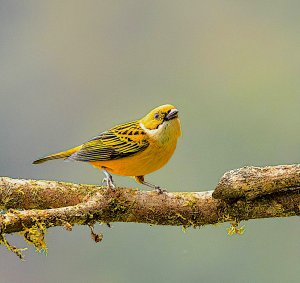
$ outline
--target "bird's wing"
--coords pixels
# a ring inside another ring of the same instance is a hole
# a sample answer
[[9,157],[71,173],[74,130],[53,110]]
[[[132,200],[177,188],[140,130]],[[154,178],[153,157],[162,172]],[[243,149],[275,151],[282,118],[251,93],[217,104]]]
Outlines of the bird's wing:
[[123,124],[115,127],[110,130],[104,132],[87,142],[83,144],[80,150],[70,156],[69,159],[79,161],[91,162],[113,160],[121,158],[130,156],[138,153],[146,149],[149,145],[149,143],[146,139],[146,134],[139,125],[138,121],[134,121],[134,122]]

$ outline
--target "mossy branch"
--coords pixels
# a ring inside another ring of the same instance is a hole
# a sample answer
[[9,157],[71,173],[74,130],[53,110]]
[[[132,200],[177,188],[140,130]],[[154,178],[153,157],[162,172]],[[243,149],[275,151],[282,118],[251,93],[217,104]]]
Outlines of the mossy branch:
[[[38,249],[45,249],[43,240],[46,229],[53,226],[63,226],[70,230],[73,225],[92,225],[96,222],[108,223],[113,222],[134,222],[161,225],[183,226],[185,228],[227,222],[237,223],[242,220],[300,215],[300,165],[282,165],[262,168],[256,167],[246,167],[225,173],[221,179],[215,191],[199,192],[180,192],[159,194],[153,191],[143,191],[125,188],[118,188],[114,190],[90,185],[83,185],[51,181],[21,180],[4,177],[0,178],[0,208],[3,212],[0,216],[0,242],[13,249],[5,239],[4,235],[16,232],[22,232],[27,241],[32,242]],[[92,230],[92,235],[96,241],[97,236]]]

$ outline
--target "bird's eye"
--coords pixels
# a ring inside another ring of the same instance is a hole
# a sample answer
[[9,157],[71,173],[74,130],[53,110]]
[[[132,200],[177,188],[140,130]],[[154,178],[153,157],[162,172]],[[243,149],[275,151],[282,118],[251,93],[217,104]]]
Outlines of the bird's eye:
[[159,114],[157,113],[155,113],[154,118],[158,120],[159,118]]

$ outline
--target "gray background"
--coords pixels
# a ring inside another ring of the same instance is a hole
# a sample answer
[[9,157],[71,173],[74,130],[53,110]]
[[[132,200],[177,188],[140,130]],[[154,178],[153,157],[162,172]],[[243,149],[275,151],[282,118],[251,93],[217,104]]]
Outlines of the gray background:
[[[30,165],[33,160],[46,154],[78,145],[113,125],[139,118],[158,105],[169,103],[176,105],[180,112],[183,134],[173,158],[165,168],[148,176],[148,180],[166,187],[171,191],[203,191],[213,189],[224,171],[246,165],[269,165],[299,163],[300,39],[299,1],[28,1],[6,0],[0,3],[0,175],[21,178],[51,179],[85,183],[99,184],[103,177],[101,173],[86,164],[56,161],[39,166]],[[22,262],[4,248],[0,246],[0,282],[250,282],[300,282],[299,263],[299,218],[292,217],[288,219],[272,219],[246,222],[246,233],[242,236],[227,236],[226,225],[189,229],[184,234],[179,227],[159,227],[140,224],[113,223],[112,228],[96,227],[105,233],[103,242],[97,245],[92,241],[87,227],[75,227],[72,233],[60,228],[50,228],[46,236],[49,249],[48,256],[36,253],[31,246],[26,253],[26,261]],[[130,178],[115,176],[116,184],[144,189]],[[26,244],[17,236],[9,236],[10,241],[23,248]]]

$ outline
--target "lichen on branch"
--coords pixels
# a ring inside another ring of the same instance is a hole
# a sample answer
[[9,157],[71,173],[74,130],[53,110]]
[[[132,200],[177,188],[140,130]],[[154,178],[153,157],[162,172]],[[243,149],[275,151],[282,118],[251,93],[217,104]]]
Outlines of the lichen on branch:
[[134,189],[122,188],[111,189],[90,185],[73,184],[64,182],[33,180],[22,180],[5,177],[0,178],[0,208],[4,213],[0,214],[0,242],[21,257],[21,251],[7,242],[5,235],[18,232],[39,251],[48,250],[43,239],[47,228],[55,226],[62,226],[71,231],[73,225],[89,225],[91,229],[91,236],[95,241],[99,241],[103,238],[93,232],[93,224],[97,222],[105,223],[116,222],[133,222],[157,225],[167,225],[187,227],[199,227],[205,225],[227,222],[233,223],[230,233],[242,233],[241,228],[237,228],[237,224],[242,220],[300,215],[300,182],[299,165],[283,165],[263,168],[253,167],[247,167],[227,172],[221,179],[215,191],[197,192],[170,192],[159,194],[153,191],[143,191]]

